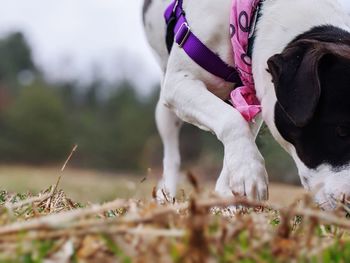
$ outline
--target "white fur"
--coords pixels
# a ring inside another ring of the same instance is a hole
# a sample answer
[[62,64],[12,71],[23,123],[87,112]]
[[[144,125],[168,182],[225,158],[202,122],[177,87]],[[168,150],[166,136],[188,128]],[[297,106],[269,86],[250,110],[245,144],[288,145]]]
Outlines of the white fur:
[[[233,89],[233,85],[229,84],[205,71],[191,60],[184,51],[175,44],[169,58],[165,46],[165,25],[161,16],[166,6],[170,1],[153,0],[146,18],[146,30],[151,45],[159,56],[162,68],[166,69],[159,102],[157,109],[157,123],[164,145],[164,174],[160,187],[166,190],[171,196],[175,196],[177,176],[180,165],[180,159],[178,149],[178,132],[181,126],[176,124],[180,119],[193,124],[202,129],[213,132],[224,145],[225,151],[223,167],[216,185],[216,191],[223,196],[231,196],[233,192],[242,195],[246,195],[251,198],[266,199],[268,190],[268,181],[263,159],[257,148],[252,130],[256,130],[262,123],[258,121],[252,128],[236,110],[221,100]],[[338,2],[332,0],[265,0],[263,11],[263,15],[258,24],[257,34],[253,54],[253,70],[258,97],[261,101],[263,108],[262,116],[277,141],[293,156],[303,180],[310,183],[306,186],[313,190],[320,184],[311,182],[322,173],[322,182],[331,181],[333,186],[322,192],[339,193],[338,180],[329,169],[321,168],[315,171],[306,169],[295,153],[294,147],[283,139],[277,130],[274,123],[274,108],[276,101],[276,97],[270,76],[267,72],[267,60],[273,55],[281,52],[288,43],[296,36],[318,25],[329,24],[337,26],[350,31],[349,17]],[[201,0],[200,4],[193,0],[184,0],[184,7],[192,30],[206,45],[217,53],[229,64],[233,65],[233,58],[229,35],[229,20],[231,0]],[[329,194],[320,195],[327,199]],[[348,181],[342,176],[341,182]],[[325,201],[320,196],[320,202]]]
[[344,11],[348,13],[350,16],[350,1],[348,0],[338,0],[338,1],[341,5]]
[[336,1],[330,0],[294,0],[292,4],[289,0],[271,0],[265,2],[263,12],[264,15],[258,25],[257,34],[253,56],[253,70],[256,86],[257,94],[262,103],[263,117],[274,137],[293,158],[298,168],[300,178],[305,188],[315,193],[316,201],[325,208],[333,208],[333,198],[339,198],[341,194],[345,194],[350,195],[350,188],[345,187],[350,185],[350,174],[349,167],[344,167],[343,171],[333,171],[331,167],[322,165],[315,170],[307,168],[299,158],[293,145],[284,140],[277,130],[274,120],[274,109],[276,101],[276,96],[274,87],[271,81],[271,75],[266,71],[267,67],[266,61],[273,55],[277,53],[281,53],[285,46],[298,35],[316,26],[323,25],[334,25],[350,32],[350,21],[349,16],[343,6]]

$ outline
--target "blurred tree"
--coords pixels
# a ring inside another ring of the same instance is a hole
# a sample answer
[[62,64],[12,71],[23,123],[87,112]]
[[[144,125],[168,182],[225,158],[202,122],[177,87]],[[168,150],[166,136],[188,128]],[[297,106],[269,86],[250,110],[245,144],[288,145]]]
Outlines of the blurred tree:
[[0,159],[8,161],[42,163],[63,159],[69,151],[72,144],[65,111],[62,102],[53,89],[45,86],[41,83],[36,83],[33,85],[21,90],[17,99],[2,115],[2,130],[0,138]]
[[77,91],[77,86],[79,85],[75,82],[73,81],[69,81],[67,82],[57,83],[55,86],[57,91],[61,97],[63,101],[64,105],[68,110],[72,111],[76,110],[77,107],[78,109],[78,99],[79,95]]
[[85,98],[86,108],[80,114],[80,119],[75,126],[77,143],[81,145],[80,149],[79,160],[86,166],[96,166],[102,168],[110,168],[126,170],[141,168],[142,156],[147,139],[155,133],[155,127],[153,118],[154,104],[150,98],[145,99],[141,101],[135,92],[133,86],[129,83],[125,81],[115,87],[113,92],[104,103],[98,104],[94,103],[95,92],[87,91]]
[[34,64],[32,57],[32,53],[30,48],[23,34],[19,32],[11,34],[2,40],[0,42],[0,82],[9,84],[13,85],[17,84],[18,79],[20,72],[27,72],[27,76],[31,72],[34,75],[38,74],[38,71]]

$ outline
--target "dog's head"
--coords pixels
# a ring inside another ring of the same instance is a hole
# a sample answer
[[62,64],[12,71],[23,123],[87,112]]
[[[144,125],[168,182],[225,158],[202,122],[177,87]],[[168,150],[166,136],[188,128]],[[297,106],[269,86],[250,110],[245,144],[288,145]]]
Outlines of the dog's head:
[[274,84],[277,100],[275,108],[275,124],[278,131],[287,142],[293,145],[291,153],[297,164],[303,184],[316,194],[316,200],[323,208],[330,209],[335,207],[337,200],[341,200],[345,197],[350,199],[350,33],[330,26],[315,29],[310,33],[300,36],[289,44],[283,52],[272,57],[268,61],[268,70],[272,76],[272,80]]

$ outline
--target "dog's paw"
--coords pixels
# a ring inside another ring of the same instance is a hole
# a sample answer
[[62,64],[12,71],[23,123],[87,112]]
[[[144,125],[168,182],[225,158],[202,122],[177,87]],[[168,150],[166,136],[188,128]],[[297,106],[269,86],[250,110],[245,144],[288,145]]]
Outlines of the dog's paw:
[[[169,187],[168,189],[163,182],[163,180],[161,180],[158,185],[155,192],[155,196],[154,196],[158,204],[162,205],[172,203],[174,203],[175,198],[175,194],[173,194],[169,191]],[[176,191],[171,191],[174,192]]]
[[174,197],[172,197],[169,193],[169,192],[164,189],[159,188],[156,192],[156,200],[158,204],[163,205],[167,204],[174,203]]
[[249,199],[262,201],[268,199],[268,178],[266,170],[263,161],[255,161],[250,161],[242,162],[240,166],[235,168],[231,167],[229,170],[226,164],[224,167],[222,172],[219,178],[215,189],[218,194],[223,197],[230,197],[234,196],[241,197],[245,197]]

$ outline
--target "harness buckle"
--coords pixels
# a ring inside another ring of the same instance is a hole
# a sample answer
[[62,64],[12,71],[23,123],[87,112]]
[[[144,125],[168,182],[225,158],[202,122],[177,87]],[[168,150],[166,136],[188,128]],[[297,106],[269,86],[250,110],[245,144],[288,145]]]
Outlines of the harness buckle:
[[187,40],[191,32],[191,29],[187,22],[183,22],[185,23],[182,23],[178,31],[176,32],[175,37],[175,41],[178,45],[182,49]]

